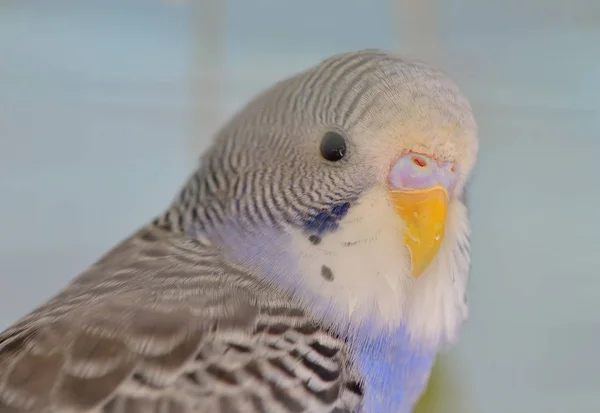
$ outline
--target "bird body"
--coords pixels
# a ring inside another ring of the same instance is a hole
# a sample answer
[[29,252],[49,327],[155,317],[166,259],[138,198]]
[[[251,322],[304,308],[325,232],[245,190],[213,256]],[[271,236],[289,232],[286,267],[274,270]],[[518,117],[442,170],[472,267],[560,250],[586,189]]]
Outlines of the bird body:
[[50,300],[0,334],[0,412],[22,412],[183,412],[409,413],[425,386],[437,351],[454,340],[468,310],[464,299],[469,267],[469,226],[463,191],[477,152],[476,126],[468,102],[447,77],[425,65],[374,49],[336,55],[312,68],[280,82],[256,97],[221,129],[200,164],[167,211],[112,250]]

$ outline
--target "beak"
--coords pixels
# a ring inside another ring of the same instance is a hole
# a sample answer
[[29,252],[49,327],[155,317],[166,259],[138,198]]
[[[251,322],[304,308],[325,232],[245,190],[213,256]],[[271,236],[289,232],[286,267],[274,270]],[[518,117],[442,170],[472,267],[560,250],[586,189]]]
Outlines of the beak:
[[392,202],[396,211],[403,219],[405,223],[404,236],[406,245],[410,251],[411,259],[411,269],[413,277],[418,278],[432,261],[439,249],[443,239],[447,212],[448,192],[441,186],[437,185],[431,187],[408,191],[390,190]]

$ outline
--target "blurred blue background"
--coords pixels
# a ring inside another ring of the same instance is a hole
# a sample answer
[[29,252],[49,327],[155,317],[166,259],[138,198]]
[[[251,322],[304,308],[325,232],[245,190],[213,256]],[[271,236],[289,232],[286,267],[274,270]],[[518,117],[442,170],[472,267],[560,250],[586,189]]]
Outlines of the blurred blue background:
[[345,0],[284,2],[280,0],[179,1],[141,0],[0,0],[0,206],[0,328],[4,328],[50,296],[112,246],[165,208],[197,161],[215,129],[256,92],[280,78],[314,64],[329,54],[368,46],[396,50],[430,61],[451,73],[471,100],[480,126],[481,153],[470,193],[473,227],[473,268],[470,289],[471,317],[458,344],[441,361],[445,369],[437,381],[442,402],[430,411],[443,413],[584,412],[600,411],[600,269],[599,264],[600,156],[600,3],[596,0],[396,0]]

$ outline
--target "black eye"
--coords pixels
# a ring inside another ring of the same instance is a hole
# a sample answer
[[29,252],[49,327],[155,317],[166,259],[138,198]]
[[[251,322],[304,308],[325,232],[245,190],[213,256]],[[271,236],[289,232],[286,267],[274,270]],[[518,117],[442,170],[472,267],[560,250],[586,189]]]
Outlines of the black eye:
[[323,137],[320,146],[320,150],[321,154],[325,159],[329,161],[334,162],[341,160],[345,156],[346,150],[346,144],[345,140],[343,136],[335,132],[327,132]]

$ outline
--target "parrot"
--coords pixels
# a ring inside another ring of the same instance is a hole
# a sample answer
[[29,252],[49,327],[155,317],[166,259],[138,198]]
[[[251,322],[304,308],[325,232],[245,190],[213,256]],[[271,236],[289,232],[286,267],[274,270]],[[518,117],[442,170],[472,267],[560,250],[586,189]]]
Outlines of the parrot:
[[469,213],[465,193],[478,151],[477,124],[469,101],[450,76],[424,62],[380,49],[363,49],[336,53],[263,89],[216,131],[197,165],[167,207],[102,256],[55,295],[0,333],[0,413],[409,413],[426,386],[437,354],[457,341],[461,327],[468,318],[467,285],[471,265]]

